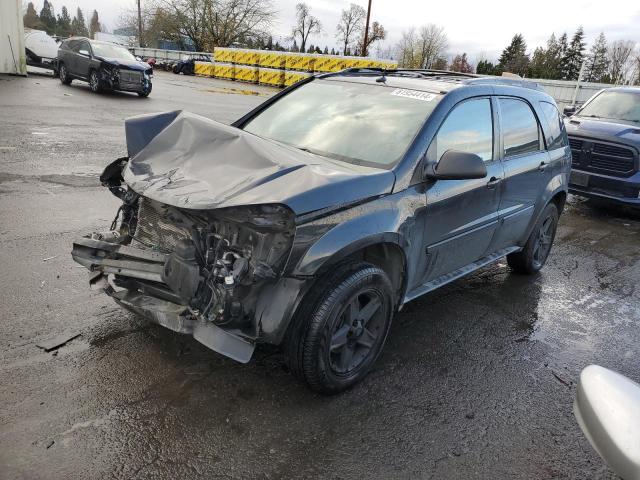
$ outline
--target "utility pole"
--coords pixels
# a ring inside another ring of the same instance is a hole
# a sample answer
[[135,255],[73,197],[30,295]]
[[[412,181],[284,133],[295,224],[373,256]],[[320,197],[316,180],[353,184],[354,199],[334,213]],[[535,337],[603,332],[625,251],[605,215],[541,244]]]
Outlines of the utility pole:
[[141,5],[141,0],[137,0],[138,16],[138,30],[139,46],[142,47],[144,46],[142,40],[142,26]]
[[584,61],[583,62],[580,69],[579,74],[573,94],[572,99],[571,105],[576,106],[577,97],[581,82],[583,78],[584,73],[586,64],[588,62]]
[[371,6],[372,0],[368,0],[368,6],[366,20],[365,30],[364,35],[364,39],[362,51],[362,56],[365,57],[367,53],[367,46],[368,40],[369,26],[370,18]]

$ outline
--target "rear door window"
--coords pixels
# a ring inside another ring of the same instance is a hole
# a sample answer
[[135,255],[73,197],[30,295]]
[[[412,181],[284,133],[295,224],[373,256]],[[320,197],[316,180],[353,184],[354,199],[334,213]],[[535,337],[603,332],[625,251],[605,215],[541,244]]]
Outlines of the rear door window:
[[543,122],[544,124],[544,132],[548,150],[552,150],[566,146],[567,143],[564,126],[561,115],[554,104],[543,101],[539,103],[544,116]]
[[540,133],[540,129],[536,118],[530,106],[522,100],[514,98],[499,98],[504,149],[503,153],[505,157],[509,157],[531,153],[541,150]]
[[490,98],[479,98],[462,102],[454,107],[441,126],[429,150],[435,153],[435,160],[438,161],[447,150],[456,150],[476,154],[486,161],[491,161],[493,157],[493,124]]

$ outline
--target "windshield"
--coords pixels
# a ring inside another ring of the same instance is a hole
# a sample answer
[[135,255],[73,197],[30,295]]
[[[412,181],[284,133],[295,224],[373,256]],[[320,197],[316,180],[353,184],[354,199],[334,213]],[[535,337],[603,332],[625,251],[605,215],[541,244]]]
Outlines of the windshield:
[[136,61],[135,57],[125,48],[117,45],[112,44],[98,43],[93,43],[91,44],[94,56],[98,56],[107,58],[111,58],[125,60],[131,60]]
[[245,125],[244,130],[259,136],[279,141],[310,152],[348,162],[381,168],[389,168],[400,159],[427,118],[441,99],[441,95],[419,91],[393,88],[380,85],[370,85],[337,81],[315,80],[294,90],[266,109]]
[[605,91],[600,94],[579,111],[580,116],[636,122],[640,122],[640,93],[613,91]]

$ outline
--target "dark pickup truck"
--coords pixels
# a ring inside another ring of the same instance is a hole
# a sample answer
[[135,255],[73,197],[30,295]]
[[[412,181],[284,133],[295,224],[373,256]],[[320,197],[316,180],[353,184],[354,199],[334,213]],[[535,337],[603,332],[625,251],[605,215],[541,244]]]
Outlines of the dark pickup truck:
[[603,90],[595,95],[580,108],[566,107],[564,113],[569,116],[565,122],[572,154],[572,171],[569,184],[569,191],[580,196],[602,198],[618,203],[640,207],[640,87],[617,87]]

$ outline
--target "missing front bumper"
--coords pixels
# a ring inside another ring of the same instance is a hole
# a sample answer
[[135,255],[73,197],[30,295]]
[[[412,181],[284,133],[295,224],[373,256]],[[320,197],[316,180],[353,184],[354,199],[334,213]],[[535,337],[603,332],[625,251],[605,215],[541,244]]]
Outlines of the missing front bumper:
[[[179,333],[191,335],[202,344],[215,351],[242,363],[248,363],[256,346],[253,342],[225,330],[199,317],[186,306],[155,295],[150,295],[146,292],[126,289],[116,291],[108,280],[110,274],[133,279],[161,284],[154,287],[158,293],[163,287],[161,274],[168,256],[165,254],[139,249],[94,238],[82,238],[73,243],[72,258],[90,271],[90,284],[95,288],[101,288],[119,304],[125,308],[148,319],[153,322]],[[171,293],[167,288],[166,297],[171,299]]]

